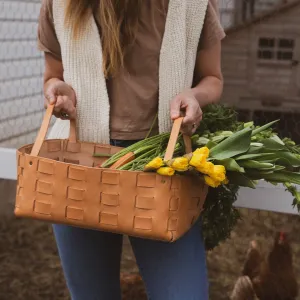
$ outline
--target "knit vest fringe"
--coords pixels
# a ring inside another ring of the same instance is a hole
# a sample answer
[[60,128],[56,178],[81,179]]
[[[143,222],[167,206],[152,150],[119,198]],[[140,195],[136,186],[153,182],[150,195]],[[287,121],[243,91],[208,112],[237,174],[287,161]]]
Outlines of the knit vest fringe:
[[[100,38],[97,26],[93,16],[89,19],[85,27],[81,29],[79,40],[72,39],[72,30],[69,26],[65,26],[65,0],[53,0],[53,16],[56,34],[61,47],[62,59],[64,70],[64,81],[75,89],[77,100],[77,127],[79,139],[83,141],[110,144],[109,123],[110,108],[106,82],[102,67],[102,50]],[[159,68],[159,105],[158,116],[160,133],[170,131],[171,127],[170,112],[170,101],[182,91],[192,86],[193,77],[199,39],[201,34],[208,4],[208,0],[170,0],[163,39],[160,53]],[[67,138],[69,133],[69,121],[56,120],[48,138]]]

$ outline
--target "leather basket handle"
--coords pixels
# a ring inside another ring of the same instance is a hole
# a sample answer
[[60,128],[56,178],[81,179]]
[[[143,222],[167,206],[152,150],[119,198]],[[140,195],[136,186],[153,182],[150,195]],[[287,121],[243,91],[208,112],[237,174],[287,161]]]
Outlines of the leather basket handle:
[[[183,117],[180,117],[174,121],[173,125],[168,144],[165,155],[164,160],[167,161],[171,160],[173,157],[176,145],[180,131],[183,120]],[[183,135],[183,138],[185,146],[185,152],[187,153],[191,153],[192,151],[192,142],[190,137],[186,135]]]
[[[43,143],[46,137],[46,135],[48,131],[51,118],[53,113],[54,107],[54,105],[49,105],[44,116],[39,132],[35,141],[31,152],[31,156],[38,156],[41,149]],[[76,143],[77,140],[76,135],[76,124],[75,120],[70,120],[70,128],[69,141],[72,143]]]
[[[35,141],[31,152],[31,156],[38,156],[47,133],[54,108],[54,105],[49,105],[44,116],[39,132]],[[171,160],[173,157],[176,145],[183,119],[183,116],[174,121],[167,148],[164,159],[166,161]],[[77,140],[76,135],[76,124],[75,120],[70,120],[70,124],[69,143],[76,143]],[[192,146],[191,139],[188,135],[183,135],[184,145],[185,143],[185,149],[186,153],[192,153]]]

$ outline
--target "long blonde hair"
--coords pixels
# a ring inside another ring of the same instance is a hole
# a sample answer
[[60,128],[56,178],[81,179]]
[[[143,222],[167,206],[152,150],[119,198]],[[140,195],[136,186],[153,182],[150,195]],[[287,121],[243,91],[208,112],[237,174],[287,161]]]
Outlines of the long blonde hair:
[[103,54],[103,70],[106,78],[116,75],[120,68],[124,66],[124,56],[129,47],[134,41],[138,24],[140,5],[143,0],[67,0],[66,20],[65,25],[73,27],[73,34],[74,38],[80,38],[80,31],[85,25],[88,20],[93,14],[99,26],[101,38]]

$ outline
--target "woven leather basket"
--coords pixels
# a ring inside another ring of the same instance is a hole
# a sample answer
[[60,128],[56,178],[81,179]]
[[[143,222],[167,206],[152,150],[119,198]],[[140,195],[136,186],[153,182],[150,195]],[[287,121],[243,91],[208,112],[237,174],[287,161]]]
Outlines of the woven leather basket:
[[[18,180],[15,208],[15,215],[19,217],[26,217],[46,221],[99,230],[125,234],[139,237],[172,242],[182,236],[195,222],[201,213],[207,192],[207,187],[198,176],[179,176],[167,177],[152,173],[114,170],[94,167],[103,162],[105,158],[93,157],[93,153],[114,154],[121,149],[109,145],[81,142],[76,140],[76,131],[74,122],[71,122],[69,140],[45,140],[53,109],[50,105],[46,112],[40,131],[34,144],[21,147],[17,152]],[[174,123],[165,158],[172,158],[181,125],[181,120]]]

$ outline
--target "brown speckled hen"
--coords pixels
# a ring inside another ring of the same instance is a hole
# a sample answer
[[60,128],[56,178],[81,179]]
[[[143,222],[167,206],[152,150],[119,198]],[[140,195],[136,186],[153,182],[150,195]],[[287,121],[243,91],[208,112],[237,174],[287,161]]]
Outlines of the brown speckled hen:
[[250,300],[254,299],[265,300],[296,300],[298,293],[297,281],[296,280],[293,268],[291,247],[287,235],[281,232],[276,234],[273,247],[270,252],[266,260],[264,260],[257,246],[256,242],[252,242],[249,250],[247,256],[243,271],[243,276],[238,279],[234,288],[231,298],[233,300]]

